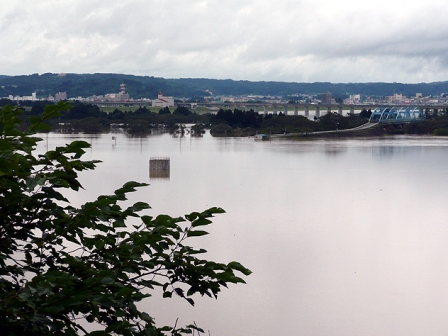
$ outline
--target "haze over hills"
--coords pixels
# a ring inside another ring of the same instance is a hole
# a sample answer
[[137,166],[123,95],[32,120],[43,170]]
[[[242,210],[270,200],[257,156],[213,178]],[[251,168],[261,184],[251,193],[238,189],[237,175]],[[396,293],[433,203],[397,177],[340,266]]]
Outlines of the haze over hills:
[[145,97],[149,98],[156,97],[158,92],[177,97],[198,98],[210,95],[206,91],[210,91],[215,95],[255,95],[288,96],[296,94],[319,94],[329,91],[336,97],[344,98],[351,94],[358,94],[376,96],[385,96],[400,93],[406,96],[413,96],[417,93],[421,93],[425,96],[434,95],[440,95],[448,92],[448,81],[440,82],[411,84],[399,83],[334,83],[324,82],[306,83],[259,81],[237,81],[229,79],[224,80],[201,78],[191,78],[169,79],[147,76],[139,76],[124,74],[103,73],[89,74],[60,74],[46,73],[41,75],[37,74],[16,76],[0,75],[0,97],[6,97],[10,95],[29,95],[33,92],[37,92],[37,97],[47,97],[58,92],[67,92],[67,98],[85,97],[95,95],[102,95],[107,93],[118,92],[120,84],[124,82],[131,97],[136,98]]

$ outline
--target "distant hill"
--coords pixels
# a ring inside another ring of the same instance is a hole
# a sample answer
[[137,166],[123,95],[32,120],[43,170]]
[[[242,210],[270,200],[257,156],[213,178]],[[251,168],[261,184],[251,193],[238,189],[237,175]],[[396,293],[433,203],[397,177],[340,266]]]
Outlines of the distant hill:
[[133,98],[138,98],[145,97],[149,98],[157,96],[158,91],[162,91],[166,95],[170,95],[178,97],[185,97],[203,96],[204,92],[196,91],[187,86],[170,81],[165,79],[145,76],[138,76],[118,74],[67,74],[63,76],[56,74],[47,73],[40,75],[36,74],[30,75],[0,77],[0,96],[3,97],[10,95],[29,95],[33,92],[37,92],[38,97],[46,97],[50,94],[53,95],[58,92],[66,92],[69,98],[81,96],[84,97],[119,92],[120,88],[120,84],[124,82],[127,90]]
[[67,74],[62,76],[57,74],[47,73],[41,75],[37,74],[16,76],[8,76],[0,75],[0,97],[11,95],[29,95],[33,92],[37,92],[38,97],[47,97],[49,94],[53,95],[58,92],[66,92],[69,98],[81,96],[101,95],[119,91],[119,85],[124,81],[127,90],[134,99],[143,97],[154,98],[160,90],[166,95],[178,97],[196,98],[207,96],[206,90],[212,91],[214,95],[244,95],[251,94],[256,95],[289,96],[295,94],[318,94],[329,91],[336,97],[344,98],[351,94],[357,94],[379,96],[392,95],[397,92],[407,96],[413,96],[417,93],[421,93],[425,96],[442,94],[448,92],[448,82],[421,83],[415,84],[393,83],[335,83],[323,82],[307,83],[254,81],[237,81],[229,79],[223,80],[200,78],[167,79],[148,76],[138,76],[122,74]]
[[423,83],[415,84],[389,83],[335,83],[323,82],[305,83],[283,82],[259,82],[226,80],[206,79],[197,79],[186,78],[182,79],[170,79],[170,81],[192,87],[200,91],[210,90],[216,95],[238,95],[242,94],[273,95],[314,94],[320,94],[329,91],[335,96],[345,97],[351,94],[357,94],[379,96],[392,95],[395,93],[400,93],[406,96],[415,96],[416,93],[421,93],[425,96],[442,94],[448,91],[448,82]]

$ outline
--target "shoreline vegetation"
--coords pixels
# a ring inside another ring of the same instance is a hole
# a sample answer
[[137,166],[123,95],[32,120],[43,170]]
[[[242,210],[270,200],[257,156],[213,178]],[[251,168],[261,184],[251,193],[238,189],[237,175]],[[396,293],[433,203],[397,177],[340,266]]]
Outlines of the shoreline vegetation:
[[[117,108],[107,112],[102,111],[100,107],[90,104],[85,104],[74,101],[72,109],[63,112],[57,120],[52,120],[51,126],[54,132],[67,133],[82,133],[93,134],[97,133],[122,132],[131,137],[143,137],[151,134],[164,133],[168,132],[175,135],[181,135],[188,132],[195,136],[201,136],[208,128],[213,137],[249,137],[258,134],[265,134],[269,136],[308,137],[355,137],[405,134],[448,135],[448,110],[425,112],[427,121],[398,125],[378,125],[367,128],[357,128],[368,123],[371,111],[365,110],[358,114],[344,116],[334,112],[328,113],[312,120],[302,115],[260,114],[252,110],[248,111],[221,109],[216,113],[197,113],[183,106],[157,109],[145,107],[129,108],[125,107]],[[29,101],[19,107],[23,110],[22,117],[27,120],[42,113],[48,102],[33,102]],[[3,98],[0,102],[0,108],[5,105],[14,105],[12,101]]]

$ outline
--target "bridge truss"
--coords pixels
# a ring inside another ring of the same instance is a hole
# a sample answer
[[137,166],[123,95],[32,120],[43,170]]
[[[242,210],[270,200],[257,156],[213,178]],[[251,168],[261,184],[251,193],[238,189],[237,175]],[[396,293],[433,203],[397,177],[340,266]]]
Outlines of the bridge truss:
[[374,123],[387,124],[401,124],[413,122],[424,121],[425,119],[425,115],[421,107],[403,106],[394,106],[392,107],[377,107],[372,113],[369,121]]

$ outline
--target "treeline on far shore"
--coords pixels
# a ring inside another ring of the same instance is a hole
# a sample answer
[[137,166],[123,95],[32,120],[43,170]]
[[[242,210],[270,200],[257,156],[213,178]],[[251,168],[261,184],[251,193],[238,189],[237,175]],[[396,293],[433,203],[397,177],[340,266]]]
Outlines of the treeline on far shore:
[[[216,113],[198,114],[184,106],[173,108],[162,108],[157,112],[152,111],[146,107],[131,108],[121,107],[107,113],[103,111],[96,105],[73,102],[70,110],[66,111],[58,118],[51,121],[53,131],[64,133],[105,133],[120,129],[130,136],[143,136],[158,132],[182,133],[186,129],[181,125],[190,124],[196,124],[191,129],[192,134],[199,136],[203,134],[205,129],[210,129],[210,133],[214,136],[250,136],[261,133],[268,134],[310,133],[312,132],[350,129],[364,124],[368,121],[371,114],[371,110],[364,110],[358,114],[343,116],[333,111],[313,120],[301,115],[296,116],[280,114],[260,114],[252,110],[244,111],[237,109],[220,110]],[[390,134],[425,134],[448,135],[448,110],[434,111],[425,111],[427,121],[407,124],[402,127],[388,126],[383,128],[383,133]],[[26,120],[30,117],[42,114],[48,102],[42,101],[31,101],[20,104],[23,110],[22,118]],[[15,104],[7,99],[0,99],[0,108],[6,104]]]

